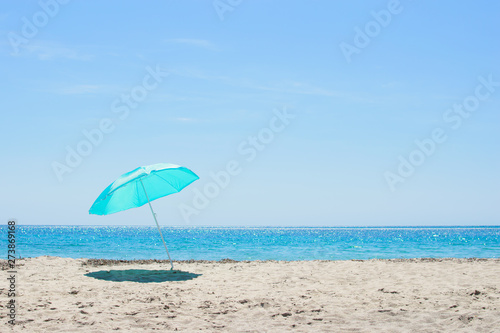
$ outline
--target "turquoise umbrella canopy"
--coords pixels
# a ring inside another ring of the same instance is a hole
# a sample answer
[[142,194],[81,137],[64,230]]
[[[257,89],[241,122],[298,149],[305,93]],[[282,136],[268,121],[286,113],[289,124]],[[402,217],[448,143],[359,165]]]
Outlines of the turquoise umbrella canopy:
[[122,175],[104,190],[95,201],[89,211],[90,214],[103,215],[107,215],[132,208],[139,207],[153,200],[178,192],[199,178],[195,173],[184,167],[167,163],[160,163],[152,165],[140,167]]
[[150,201],[178,192],[199,178],[195,173],[184,167],[167,163],[160,163],[141,167],[124,174],[108,186],[99,196],[89,210],[89,214],[106,215],[133,208],[142,206],[148,202],[154,218],[171,264],[173,270],[173,264],[154,212]]

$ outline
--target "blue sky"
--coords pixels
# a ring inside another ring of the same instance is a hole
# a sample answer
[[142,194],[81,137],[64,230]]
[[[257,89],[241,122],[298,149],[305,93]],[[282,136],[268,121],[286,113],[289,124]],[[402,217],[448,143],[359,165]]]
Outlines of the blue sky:
[[[227,1],[163,1],[145,4],[138,1],[41,1],[5,1],[0,8],[0,109],[2,113],[0,136],[2,144],[0,219],[16,218],[20,224],[153,225],[147,206],[103,217],[88,215],[88,210],[101,191],[120,175],[141,165],[165,162],[183,165],[197,173],[201,179],[179,193],[153,202],[161,225],[281,225],[300,226],[441,225],[499,225],[500,139],[499,4],[494,2],[416,1]],[[210,174],[224,172],[231,161],[239,167],[224,186],[215,182]],[[68,165],[68,151],[80,152],[81,156]],[[93,144],[83,132],[95,133]],[[285,122],[276,117],[289,114]]]

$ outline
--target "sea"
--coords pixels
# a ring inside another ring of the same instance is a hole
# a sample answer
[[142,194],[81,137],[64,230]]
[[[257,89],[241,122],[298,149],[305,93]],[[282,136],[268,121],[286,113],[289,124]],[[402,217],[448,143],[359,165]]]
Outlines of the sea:
[[[500,258],[500,226],[472,227],[162,227],[162,233],[173,260],[214,260],[231,259],[240,261],[247,260],[350,260],[416,258]],[[17,225],[15,233],[15,245],[16,257],[57,256],[71,258],[134,259],[167,259],[167,255],[156,227],[136,226],[35,226]],[[0,246],[6,257],[8,247],[7,226],[1,226],[1,231],[6,236],[0,237]]]

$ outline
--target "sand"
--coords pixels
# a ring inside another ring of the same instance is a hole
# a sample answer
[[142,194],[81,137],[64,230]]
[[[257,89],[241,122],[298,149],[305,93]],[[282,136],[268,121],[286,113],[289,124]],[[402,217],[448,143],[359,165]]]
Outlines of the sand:
[[8,274],[3,260],[1,274],[0,332],[134,332],[171,331],[192,332],[196,331],[223,332],[500,332],[500,259],[431,259],[344,261],[308,261],[284,262],[270,261],[236,262],[228,260],[221,262],[177,262],[175,272],[168,272],[169,264],[147,261],[130,263],[51,257],[39,257],[17,260],[17,308],[15,327],[7,323]]

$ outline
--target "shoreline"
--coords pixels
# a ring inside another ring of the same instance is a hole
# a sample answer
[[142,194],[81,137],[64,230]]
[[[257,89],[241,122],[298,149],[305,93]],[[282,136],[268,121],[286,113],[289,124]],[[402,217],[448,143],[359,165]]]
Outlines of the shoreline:
[[[329,260],[320,259],[302,260],[275,260],[271,259],[267,260],[236,260],[229,258],[225,258],[218,260],[189,259],[187,260],[172,260],[174,264],[213,263],[225,264],[238,263],[273,263],[328,262],[374,262],[374,261],[389,262],[469,262],[492,261],[500,263],[500,258],[484,258],[480,257],[460,258],[446,257],[440,258],[426,257],[420,258],[404,258],[382,259],[377,258],[369,259],[351,259]],[[171,262],[167,259],[116,259],[94,258],[88,258],[84,257],[78,258],[74,258],[54,256],[44,255],[45,256],[16,258],[16,262],[21,262],[27,259],[48,258],[54,258],[80,260],[84,261],[82,265],[90,266],[121,265],[131,265],[135,264],[139,265],[160,264],[168,264]],[[0,259],[0,270],[7,266],[7,259]]]

